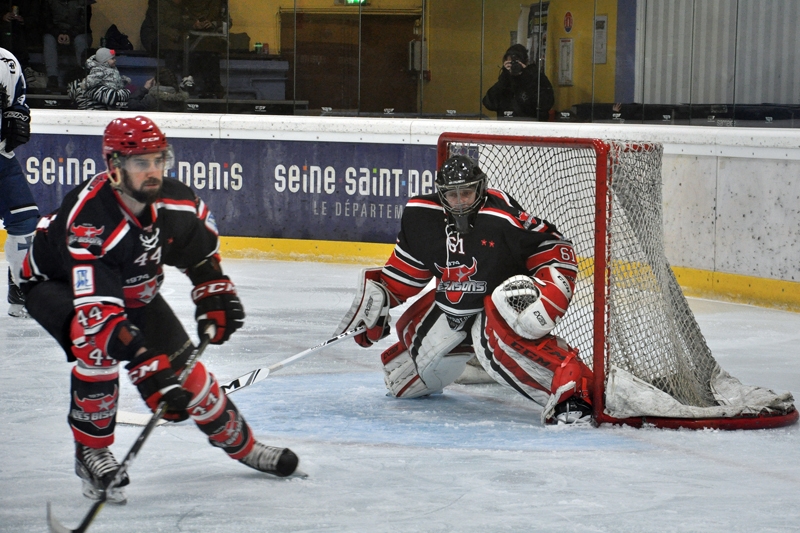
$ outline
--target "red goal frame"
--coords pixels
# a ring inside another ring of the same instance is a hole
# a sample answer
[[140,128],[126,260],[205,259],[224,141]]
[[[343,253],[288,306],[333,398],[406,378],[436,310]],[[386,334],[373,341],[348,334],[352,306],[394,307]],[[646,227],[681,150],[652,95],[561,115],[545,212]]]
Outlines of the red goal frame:
[[675,429],[679,428],[696,429],[712,428],[725,430],[778,428],[794,424],[800,418],[800,414],[795,407],[787,413],[744,415],[734,417],[700,418],[671,418],[646,416],[631,418],[616,418],[605,413],[605,395],[607,346],[608,264],[608,254],[611,236],[608,231],[607,216],[612,207],[609,197],[610,186],[613,179],[609,144],[601,139],[588,138],[489,135],[468,133],[445,132],[440,135],[437,144],[437,170],[450,155],[449,143],[495,144],[551,147],[555,145],[593,150],[595,154],[596,197],[595,214],[593,293],[593,368],[595,383],[592,393],[593,417],[597,425],[604,423],[623,424],[637,427],[650,426]]

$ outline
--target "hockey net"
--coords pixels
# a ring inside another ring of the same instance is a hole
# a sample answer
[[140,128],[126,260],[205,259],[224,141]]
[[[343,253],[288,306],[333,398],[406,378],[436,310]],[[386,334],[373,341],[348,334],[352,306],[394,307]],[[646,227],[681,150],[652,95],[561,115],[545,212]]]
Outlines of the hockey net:
[[745,386],[722,370],[712,355],[664,254],[661,175],[662,148],[659,144],[591,139],[494,136],[444,133],[438,141],[439,166],[447,157],[458,154],[472,157],[489,177],[489,186],[507,191],[531,214],[555,224],[574,244],[579,264],[577,286],[569,310],[553,332],[578,349],[582,360],[594,371],[595,381],[592,394],[595,421],[670,427],[740,429],[788,426],[799,418],[790,393],[778,394],[760,387]]

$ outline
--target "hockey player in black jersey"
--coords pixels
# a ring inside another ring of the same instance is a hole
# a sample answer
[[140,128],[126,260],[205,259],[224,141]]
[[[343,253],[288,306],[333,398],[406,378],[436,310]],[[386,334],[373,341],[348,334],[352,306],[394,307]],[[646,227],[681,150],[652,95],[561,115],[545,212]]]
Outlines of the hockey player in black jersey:
[[420,293],[433,278],[436,286],[406,309],[396,325],[399,341],[382,353],[386,387],[394,397],[413,398],[439,392],[458,378],[474,355],[490,377],[543,406],[542,421],[549,424],[591,422],[590,393],[593,373],[563,339],[549,334],[566,311],[574,288],[578,268],[572,244],[550,223],[527,214],[505,191],[487,188],[487,177],[471,158],[455,155],[444,162],[436,175],[437,193],[410,199],[404,211],[395,249],[383,268],[365,269],[354,303],[340,324],[337,333],[364,324],[368,329],[355,340],[366,347],[389,334],[389,309]]
[[[284,477],[293,473],[299,461],[290,449],[269,447],[258,442],[238,409],[219,388],[218,382],[200,361],[196,364],[181,388],[177,377],[195,347],[159,291],[164,276],[163,265],[175,266],[185,272],[195,286],[191,294],[196,306],[196,317],[201,338],[211,325],[211,343],[222,344],[243,324],[245,315],[234,285],[220,267],[218,234],[213,217],[204,202],[178,180],[162,177],[175,158],[165,136],[150,119],[141,116],[113,120],[104,131],[103,155],[109,169],[69,192],[57,212],[41,219],[22,270],[29,312],[62,346],[72,367],[69,421],[76,445],[75,472],[84,480],[84,495],[97,500],[119,466],[108,447],[113,443],[119,386],[119,363],[123,364],[151,410],[163,400],[168,403],[167,419],[175,421],[192,418],[213,445],[222,448],[230,457],[261,471]],[[119,488],[108,493],[108,501],[123,503],[126,498]],[[120,486],[128,484],[127,474]]]

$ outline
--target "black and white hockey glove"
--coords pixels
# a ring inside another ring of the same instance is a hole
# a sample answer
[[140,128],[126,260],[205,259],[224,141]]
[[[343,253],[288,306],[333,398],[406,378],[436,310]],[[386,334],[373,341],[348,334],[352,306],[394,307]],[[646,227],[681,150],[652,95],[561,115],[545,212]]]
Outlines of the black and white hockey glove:
[[5,151],[10,152],[20,145],[27,143],[30,139],[30,113],[26,108],[19,106],[15,106],[4,110],[2,120],[2,133],[0,134],[5,143]]
[[367,332],[354,336],[355,341],[362,347],[367,347],[389,335],[391,331],[390,320],[391,295],[384,285],[380,283],[381,268],[363,269],[361,274],[359,290],[350,308],[341,322],[334,335],[338,335],[346,331],[363,325],[367,328]]
[[147,350],[132,360],[126,367],[132,382],[138,389],[142,397],[150,408],[154,411],[162,400],[167,402],[169,410],[175,412],[185,411],[192,398],[192,394],[181,387],[178,378],[170,365],[168,357],[164,354],[157,354],[151,350]]

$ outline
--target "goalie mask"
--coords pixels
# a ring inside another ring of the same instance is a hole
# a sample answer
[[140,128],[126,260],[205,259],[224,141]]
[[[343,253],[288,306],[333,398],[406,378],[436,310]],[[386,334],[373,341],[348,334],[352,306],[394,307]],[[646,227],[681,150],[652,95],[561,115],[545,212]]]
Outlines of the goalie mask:
[[487,187],[487,176],[471,158],[465,156],[457,155],[449,158],[443,163],[436,176],[437,191],[445,209],[453,219],[457,232],[465,234],[471,230],[471,222],[485,200]]

